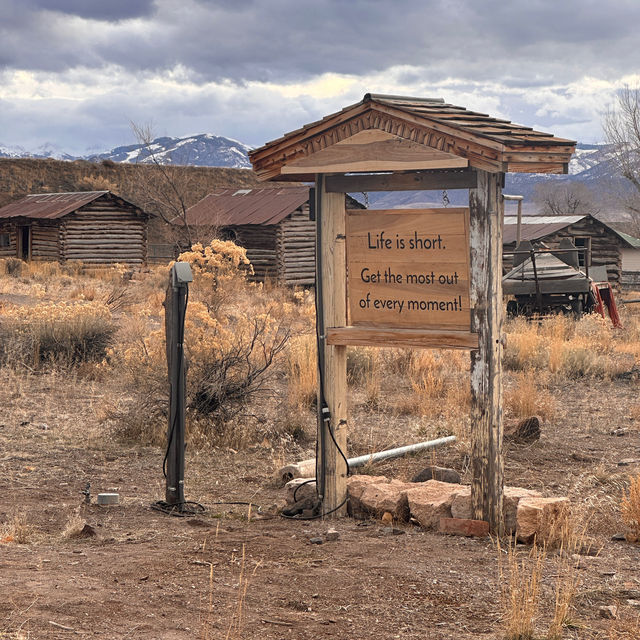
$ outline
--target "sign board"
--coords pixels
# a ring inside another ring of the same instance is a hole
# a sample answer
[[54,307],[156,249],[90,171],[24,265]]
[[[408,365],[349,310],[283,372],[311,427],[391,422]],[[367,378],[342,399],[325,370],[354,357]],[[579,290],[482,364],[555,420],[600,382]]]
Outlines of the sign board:
[[371,327],[439,329],[470,331],[469,274],[469,208],[441,208],[437,209],[385,210],[348,210],[346,222],[347,280],[347,293],[350,325]]

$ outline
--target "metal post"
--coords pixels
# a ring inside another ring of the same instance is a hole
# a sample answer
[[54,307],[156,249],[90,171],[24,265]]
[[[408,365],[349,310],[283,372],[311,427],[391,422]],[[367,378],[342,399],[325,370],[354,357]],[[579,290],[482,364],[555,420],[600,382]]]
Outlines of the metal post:
[[184,325],[188,296],[188,283],[193,280],[190,264],[182,262],[173,264],[165,302],[165,321],[168,373],[170,390],[169,419],[167,437],[166,470],[166,504],[171,505],[180,505],[184,503],[185,432],[185,412],[186,378],[184,350]]

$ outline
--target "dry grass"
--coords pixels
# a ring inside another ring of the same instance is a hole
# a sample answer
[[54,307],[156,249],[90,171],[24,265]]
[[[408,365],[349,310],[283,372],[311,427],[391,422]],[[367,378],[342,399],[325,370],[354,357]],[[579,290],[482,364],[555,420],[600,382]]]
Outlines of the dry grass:
[[[535,622],[539,614],[540,600],[540,590],[544,563],[546,556],[544,549],[534,545],[527,555],[520,554],[516,548],[515,543],[510,542],[506,550],[502,549],[498,539],[498,566],[502,600],[503,614],[505,621],[505,640],[534,640]],[[504,558],[506,554],[506,565]]]
[[552,419],[556,411],[555,401],[551,393],[542,387],[537,380],[541,377],[532,371],[524,371],[516,373],[515,384],[504,392],[504,407],[508,414],[516,418],[527,418],[535,415],[544,420]]
[[5,543],[27,544],[33,541],[35,533],[35,529],[28,521],[25,515],[20,513],[12,516],[5,524],[0,527],[0,543]]
[[640,542],[640,474],[635,476],[630,476],[629,489],[623,492],[620,504],[622,518],[629,531],[627,538],[633,542]]
[[292,338],[285,353],[285,364],[287,379],[287,403],[293,410],[310,410],[316,402],[317,388],[317,364],[316,355],[317,351],[315,335],[300,335]]

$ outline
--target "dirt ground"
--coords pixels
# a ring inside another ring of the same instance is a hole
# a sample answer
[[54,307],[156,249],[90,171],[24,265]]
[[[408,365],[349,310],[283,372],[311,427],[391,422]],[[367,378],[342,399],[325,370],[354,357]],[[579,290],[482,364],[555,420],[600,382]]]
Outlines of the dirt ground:
[[[405,524],[400,535],[388,534],[381,522],[350,520],[298,522],[281,519],[274,510],[285,494],[272,478],[279,463],[305,457],[314,445],[276,452],[265,444],[246,451],[187,451],[186,498],[203,503],[207,512],[193,519],[171,517],[151,509],[151,503],[164,497],[161,449],[127,445],[115,440],[98,420],[99,409],[110,398],[103,385],[59,373],[24,377],[0,370],[0,388],[0,526],[20,514],[29,529],[26,543],[0,543],[0,638],[56,638],[81,637],[157,639],[216,638],[397,638],[468,639],[503,637],[503,607],[495,541],[440,536]],[[569,495],[578,512],[588,513],[588,534],[596,538],[599,554],[577,558],[579,585],[565,639],[640,638],[633,600],[640,600],[640,546],[610,539],[623,528],[617,507],[627,474],[640,472],[640,434],[631,409],[637,399],[638,381],[621,379],[612,382],[582,381],[552,388],[559,409],[536,444],[505,448],[506,484],[539,489],[547,495]],[[551,551],[544,562],[540,629],[545,630],[551,617],[559,556]],[[370,471],[404,479],[435,460],[431,454],[380,464]],[[456,467],[469,482],[463,451],[452,448],[437,452],[435,462]],[[383,416],[355,413],[352,429],[364,433],[386,427]],[[66,538],[65,529],[84,519],[96,534],[86,538]],[[117,490],[122,505],[103,508],[95,504],[95,493]],[[341,533],[338,541],[311,545],[310,538],[323,535],[331,525]],[[604,604],[618,606],[617,620],[604,620],[597,609]],[[82,490],[91,483],[92,504],[84,504]],[[388,434],[388,442],[406,443],[400,431]],[[252,506],[225,504],[250,501]],[[620,427],[625,435],[610,435]],[[625,458],[637,461],[619,466]]]

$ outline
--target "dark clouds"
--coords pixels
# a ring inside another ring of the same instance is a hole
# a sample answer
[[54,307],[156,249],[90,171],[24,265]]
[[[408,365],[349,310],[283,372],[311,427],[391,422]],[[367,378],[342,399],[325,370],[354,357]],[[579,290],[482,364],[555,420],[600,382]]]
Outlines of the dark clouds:
[[600,112],[621,83],[638,72],[637,26],[640,22],[640,3],[635,0],[509,0],[213,0],[0,0],[0,142],[31,147],[50,140],[74,153],[132,142],[128,121],[155,123],[157,134],[180,135],[210,131],[257,145],[359,100],[366,91],[442,97],[451,102],[572,138],[598,142]]
[[[634,52],[640,18],[640,2],[616,0],[605,3],[588,0],[505,2],[501,0],[306,0],[182,0],[87,2],[83,0],[32,1],[8,0],[13,21],[0,29],[0,60],[8,67],[55,70],[76,66],[99,67],[113,63],[131,70],[164,70],[180,64],[203,80],[299,81],[324,72],[363,74],[376,72],[395,65],[425,66],[434,82],[449,76],[480,80],[508,74],[516,79],[541,75],[556,81],[564,81],[580,68],[589,67],[593,73],[611,73],[613,69],[632,71],[638,65]],[[72,16],[99,21],[86,23],[71,20]]]

